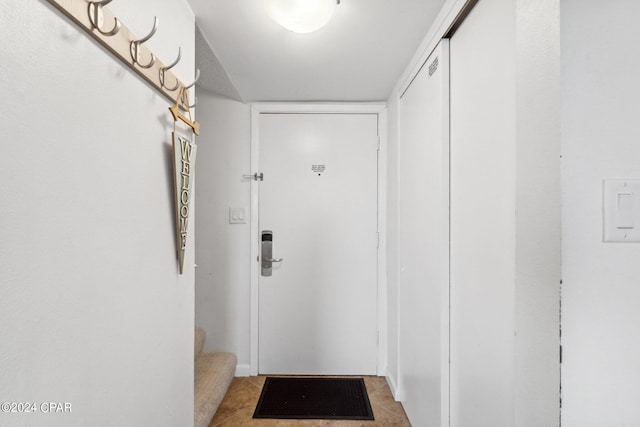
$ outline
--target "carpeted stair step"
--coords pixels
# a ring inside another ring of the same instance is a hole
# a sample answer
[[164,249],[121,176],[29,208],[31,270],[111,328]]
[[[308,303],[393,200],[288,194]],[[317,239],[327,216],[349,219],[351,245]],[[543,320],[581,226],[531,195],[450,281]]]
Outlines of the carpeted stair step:
[[203,352],[205,333],[201,328],[196,327],[194,347],[194,366],[194,427],[207,427],[215,414],[228,389],[230,384],[234,377],[237,363],[237,359],[234,353],[209,353]]

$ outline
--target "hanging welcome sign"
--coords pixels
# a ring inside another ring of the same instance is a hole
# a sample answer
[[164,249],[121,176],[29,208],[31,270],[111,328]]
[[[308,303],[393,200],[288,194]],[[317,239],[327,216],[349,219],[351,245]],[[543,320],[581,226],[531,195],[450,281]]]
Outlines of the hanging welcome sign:
[[170,109],[174,119],[174,131],[172,134],[172,142],[174,165],[176,219],[177,241],[177,252],[180,274],[183,274],[184,261],[187,245],[188,227],[191,209],[190,204],[194,177],[197,146],[192,140],[186,137],[176,134],[175,129],[175,123],[179,120],[188,125],[192,130],[195,135],[199,134],[199,124],[181,113],[181,108],[189,112],[188,99],[183,91],[179,97],[180,101]]
[[181,136],[177,136],[174,131],[173,136],[174,170],[175,180],[176,210],[176,218],[178,250],[178,257],[180,273],[183,274],[183,268],[186,248],[188,229],[188,224],[190,213],[190,203],[196,152],[197,147],[193,142]]

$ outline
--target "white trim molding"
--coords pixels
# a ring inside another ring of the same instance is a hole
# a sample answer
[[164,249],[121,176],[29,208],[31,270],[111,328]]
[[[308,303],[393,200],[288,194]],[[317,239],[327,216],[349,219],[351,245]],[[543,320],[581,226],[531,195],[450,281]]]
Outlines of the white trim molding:
[[402,96],[431,54],[438,45],[441,39],[445,37],[459,20],[461,15],[468,6],[477,0],[447,0],[443,6],[416,52],[398,81],[392,93],[397,93]]
[[389,370],[388,369],[385,378],[394,399],[394,400],[399,402],[403,399],[398,388],[397,383],[397,379],[393,376]]
[[251,376],[251,368],[249,364],[238,364],[236,367],[235,373],[235,377],[247,377]]
[[[259,156],[260,151],[259,138],[259,116],[264,113],[279,114],[376,114],[378,118],[378,133],[380,140],[380,147],[378,157],[378,230],[380,237],[378,251],[377,277],[378,281],[378,341],[377,372],[378,376],[385,376],[387,371],[387,296],[386,265],[386,238],[387,146],[387,103],[255,103],[251,107],[251,174],[260,173]],[[259,259],[259,184],[255,181],[251,181],[251,210],[250,214],[251,232],[251,309],[250,332],[250,359],[249,374],[254,376],[259,374],[258,358],[259,344],[259,318],[258,314],[259,306],[259,278],[260,272],[259,263],[253,261]]]

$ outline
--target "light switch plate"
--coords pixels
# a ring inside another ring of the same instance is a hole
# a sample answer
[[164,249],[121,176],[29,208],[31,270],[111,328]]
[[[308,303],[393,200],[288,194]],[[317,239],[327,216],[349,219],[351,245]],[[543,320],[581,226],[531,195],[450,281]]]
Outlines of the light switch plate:
[[605,179],[603,184],[604,242],[640,242],[640,179]]
[[245,209],[243,208],[229,208],[229,223],[232,224],[245,224],[246,222],[246,218]]

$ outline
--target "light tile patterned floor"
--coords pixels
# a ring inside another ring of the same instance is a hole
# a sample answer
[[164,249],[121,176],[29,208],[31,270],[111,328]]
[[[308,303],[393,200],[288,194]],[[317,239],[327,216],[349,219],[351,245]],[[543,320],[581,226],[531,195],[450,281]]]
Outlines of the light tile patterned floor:
[[322,427],[410,427],[410,424],[400,403],[394,400],[385,379],[380,377],[364,377],[367,390],[374,414],[375,421],[343,421],[321,420],[288,420],[252,419],[266,376],[257,377],[235,378],[228,391],[209,427],[263,426],[268,427],[282,427],[297,426]]

